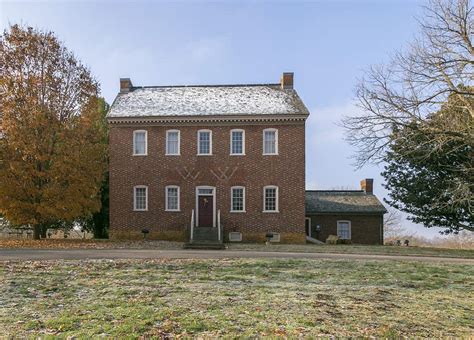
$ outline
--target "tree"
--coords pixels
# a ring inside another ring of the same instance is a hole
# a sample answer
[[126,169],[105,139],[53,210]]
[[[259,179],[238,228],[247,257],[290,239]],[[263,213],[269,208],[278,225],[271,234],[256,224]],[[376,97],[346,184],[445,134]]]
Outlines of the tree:
[[12,25],[0,38],[0,106],[3,116],[3,137],[0,142],[0,211],[14,225],[32,225],[34,230],[34,238],[45,237],[48,226],[61,221],[66,223],[99,210],[100,206],[99,190],[105,170],[105,150],[98,106],[98,85],[90,73],[56,37],[53,33]]
[[[473,10],[469,0],[432,0],[425,8],[425,17],[420,20],[421,28],[421,36],[410,45],[407,50],[396,53],[389,64],[373,66],[367,71],[356,87],[356,96],[363,113],[357,116],[347,117],[343,120],[349,142],[358,148],[357,165],[361,166],[370,161],[383,162],[386,151],[393,140],[392,131],[414,123],[424,123],[431,113],[438,111],[451,95],[456,96],[465,110],[474,118],[474,102],[467,100],[474,95],[473,79],[474,73],[474,52],[473,41],[474,31]],[[439,129],[432,125],[439,139],[456,138],[458,132]],[[464,135],[467,131],[463,131],[458,134]]]
[[[386,181],[385,187],[389,190],[390,199],[385,201],[397,209],[411,214],[410,219],[417,223],[421,223],[428,227],[445,227],[444,233],[457,233],[461,230],[474,230],[474,134],[469,135],[466,141],[460,138],[449,138],[441,142],[435,132],[440,126],[444,126],[444,131],[448,131],[450,126],[455,130],[461,130],[467,127],[474,132],[474,119],[466,112],[456,96],[452,96],[442,110],[422,124],[414,122],[394,134],[394,141],[391,145],[386,157],[387,164],[382,175]],[[431,125],[437,126],[432,129]]]
[[399,211],[392,209],[388,209],[388,213],[384,217],[384,241],[391,240],[398,238],[402,238],[407,233],[406,229],[402,226],[401,221],[401,215]]
[[[420,20],[421,34],[405,51],[396,53],[389,64],[371,67],[356,88],[356,95],[362,112],[359,116],[346,117],[343,122],[349,142],[358,148],[356,165],[360,167],[369,162],[388,162],[388,167],[384,173],[391,196],[390,205],[413,214],[413,219],[430,227],[439,222],[448,232],[472,227],[467,221],[454,226],[454,217],[449,224],[445,215],[448,205],[453,209],[462,209],[454,214],[459,216],[472,212],[472,202],[466,202],[466,195],[470,193],[472,198],[473,166],[466,161],[472,154],[474,107],[474,49],[473,44],[474,32],[473,9],[469,0],[432,0],[425,8],[425,16]],[[426,200],[421,198],[420,189],[433,186],[434,177],[438,182],[432,192],[442,196],[430,195],[430,190],[423,190]],[[422,202],[429,205],[422,209],[415,208]],[[420,198],[419,203],[415,203],[415,197]],[[426,214],[431,210],[431,218]],[[455,165],[464,165],[457,169]],[[449,200],[441,198],[450,196]]]
[[[94,238],[100,238],[98,239],[108,238],[109,218],[109,179],[108,172],[106,172],[100,189],[101,209],[93,214],[82,222],[85,229],[93,232]],[[106,118],[109,106],[102,97],[99,101],[99,109],[101,117],[100,123],[103,137],[102,142],[104,146],[108,146],[108,126]]]

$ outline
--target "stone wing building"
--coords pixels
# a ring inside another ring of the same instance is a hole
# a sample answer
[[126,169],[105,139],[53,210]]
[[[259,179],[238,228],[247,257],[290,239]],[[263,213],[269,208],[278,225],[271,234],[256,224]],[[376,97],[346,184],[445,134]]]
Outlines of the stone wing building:
[[226,241],[229,237],[244,241],[264,241],[271,232],[273,240],[284,242],[305,242],[305,122],[309,113],[293,86],[293,73],[284,73],[280,83],[251,85],[187,86],[133,86],[130,79],[120,79],[120,90],[108,114],[110,132],[110,238],[140,239],[144,237],[143,230],[149,238],[187,241],[191,239]]

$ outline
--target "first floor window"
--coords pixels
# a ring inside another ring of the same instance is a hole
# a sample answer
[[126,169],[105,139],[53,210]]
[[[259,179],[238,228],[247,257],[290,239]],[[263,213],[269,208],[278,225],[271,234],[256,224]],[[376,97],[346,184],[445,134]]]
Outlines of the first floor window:
[[147,153],[147,132],[143,130],[138,130],[133,132],[133,155],[146,155]]
[[143,211],[147,210],[147,187],[145,186],[135,186],[134,189],[134,210],[137,211]]
[[166,210],[169,211],[179,211],[180,208],[179,203],[179,187],[177,186],[167,186],[166,189]]
[[208,155],[212,154],[212,136],[211,131],[207,130],[201,130],[199,131],[198,132],[198,154],[201,155]]
[[351,222],[349,221],[337,221],[337,235],[342,239],[351,239]]
[[179,155],[180,153],[180,132],[177,130],[168,130],[166,136],[166,154],[169,155]]
[[267,212],[278,212],[278,187],[274,186],[267,186],[265,187],[264,188],[264,211]]
[[231,190],[231,211],[234,212],[244,212],[245,210],[245,188],[243,187],[232,187]]

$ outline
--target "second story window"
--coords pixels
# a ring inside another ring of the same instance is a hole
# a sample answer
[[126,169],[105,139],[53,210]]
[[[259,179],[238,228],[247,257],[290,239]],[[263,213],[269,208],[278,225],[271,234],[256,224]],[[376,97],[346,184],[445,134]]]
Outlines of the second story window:
[[143,130],[137,130],[133,132],[133,155],[147,155],[147,131]]
[[266,129],[264,130],[263,131],[263,155],[277,155],[278,153],[278,130],[276,129]]
[[180,155],[180,131],[178,130],[168,130],[166,134],[166,155]]
[[233,155],[244,155],[245,153],[245,134],[244,130],[237,129],[233,129],[232,131],[231,129],[231,134],[230,139],[231,137],[230,154]]
[[198,155],[211,155],[212,153],[212,132],[209,130],[199,130],[198,133]]

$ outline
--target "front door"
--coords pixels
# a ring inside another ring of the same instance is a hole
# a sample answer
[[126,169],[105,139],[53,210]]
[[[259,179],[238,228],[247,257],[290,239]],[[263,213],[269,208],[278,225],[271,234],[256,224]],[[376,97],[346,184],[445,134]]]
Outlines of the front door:
[[211,195],[199,195],[198,198],[198,226],[201,227],[213,227],[213,196]]

